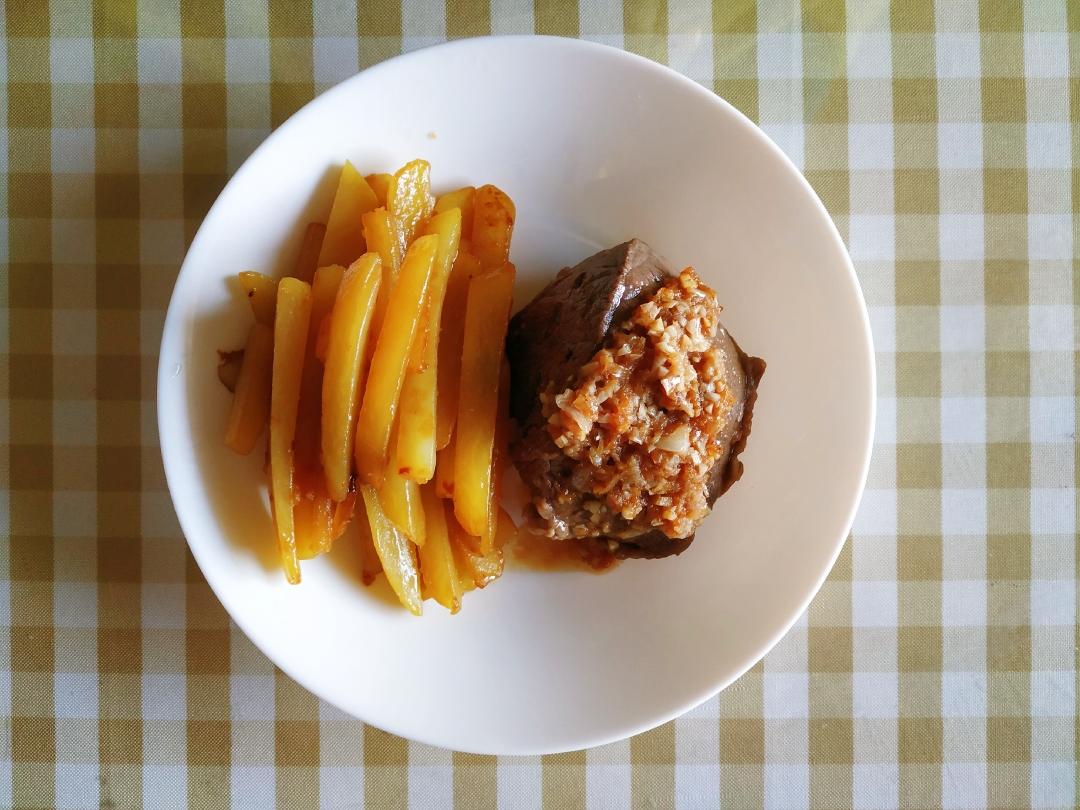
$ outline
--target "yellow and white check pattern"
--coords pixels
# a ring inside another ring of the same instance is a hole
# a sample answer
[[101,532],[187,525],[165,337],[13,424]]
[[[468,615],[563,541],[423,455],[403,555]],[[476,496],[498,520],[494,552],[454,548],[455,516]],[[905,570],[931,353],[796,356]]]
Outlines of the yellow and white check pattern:
[[[1074,807],[1077,802],[1077,511],[1080,264],[1076,253],[1080,199],[1080,3],[1069,0],[796,0],[702,4],[685,0],[448,0],[434,4],[394,0],[6,0],[0,58],[0,212],[0,805],[18,807],[449,807],[949,807]],[[283,677],[230,623],[188,554],[168,499],[157,448],[154,396],[158,343],[169,293],[187,244],[228,176],[269,132],[317,92],[388,56],[455,37],[532,32],[577,36],[633,50],[672,66],[725,97],[753,118],[803,168],[848,242],[869,305],[878,355],[879,422],[869,486],[849,544],[809,612],[765,660],[715,700],[652,732],[592,751],[540,758],[462,756],[393,738],[338,713]]]

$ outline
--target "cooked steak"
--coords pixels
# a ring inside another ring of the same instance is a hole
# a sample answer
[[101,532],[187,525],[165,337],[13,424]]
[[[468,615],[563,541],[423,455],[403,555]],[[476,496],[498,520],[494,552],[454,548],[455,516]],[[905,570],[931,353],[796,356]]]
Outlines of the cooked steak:
[[520,427],[510,453],[533,497],[528,518],[530,528],[558,540],[608,543],[616,556],[657,557],[684,551],[709,507],[741,475],[738,457],[745,445],[763,362],[744,354],[714,316],[720,311],[714,295],[689,269],[676,277],[646,243],[635,239],[599,253],[565,270],[512,319],[506,343],[511,372],[510,412]]

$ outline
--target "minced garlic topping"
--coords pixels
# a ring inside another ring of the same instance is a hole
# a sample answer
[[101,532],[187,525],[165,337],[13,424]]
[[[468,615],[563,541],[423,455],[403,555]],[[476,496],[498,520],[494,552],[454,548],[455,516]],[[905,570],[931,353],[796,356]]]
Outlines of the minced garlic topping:
[[[542,405],[554,443],[585,472],[574,477],[579,488],[595,497],[581,504],[601,531],[613,513],[640,526],[645,523],[676,539],[688,536],[707,513],[709,473],[725,449],[717,439],[735,399],[722,380],[722,359],[714,344],[721,309],[712,290],[703,284],[691,267],[675,278],[671,278],[610,335],[607,344],[582,368],[575,383],[557,395],[541,394]],[[583,527],[578,536],[596,535]]]

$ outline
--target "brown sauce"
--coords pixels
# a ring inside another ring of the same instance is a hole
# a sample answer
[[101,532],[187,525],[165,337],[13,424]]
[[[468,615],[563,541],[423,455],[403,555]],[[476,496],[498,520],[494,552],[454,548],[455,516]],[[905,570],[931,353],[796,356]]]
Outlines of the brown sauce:
[[504,520],[500,518],[500,539],[505,558],[512,567],[540,571],[581,571],[586,573],[597,574],[613,569],[618,561],[613,553],[608,549],[606,541],[590,540],[556,540],[532,533],[516,525],[511,515],[523,515],[531,495],[513,465],[506,465],[500,485]]
[[599,574],[613,569],[619,561],[606,547],[606,543],[594,541],[555,540],[519,529],[508,539],[504,549],[508,558],[516,567],[540,571],[581,571],[593,574]]

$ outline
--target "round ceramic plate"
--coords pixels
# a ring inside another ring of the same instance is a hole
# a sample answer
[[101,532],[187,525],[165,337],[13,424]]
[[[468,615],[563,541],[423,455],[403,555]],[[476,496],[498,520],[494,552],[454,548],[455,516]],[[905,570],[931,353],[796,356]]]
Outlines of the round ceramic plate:
[[[747,118],[697,84],[655,63],[603,46],[558,38],[520,37],[461,41],[402,56],[365,71],[319,96],[270,136],[233,177],[202,224],[183,265],[169,309],[160,355],[158,399],[161,445],[172,499],[189,545],[211,587],[237,624],[272,661],[316,695],[368,723],[409,738],[471,753],[527,754],[580,749],[631,735],[667,721],[712,696],[759,660],[801,614],[831,568],[850,527],[866,476],[874,421],[874,365],[866,308],[849,259],[827,212],[793,165]],[[326,217],[340,166],[347,158],[364,172],[390,171],[416,156],[431,161],[435,191],[493,182],[511,194],[519,212],[512,251],[519,272],[514,305],[521,306],[563,266],[637,235],[679,267],[692,265],[719,294],[725,324],[747,352],[768,360],[741,480],[719,502],[687,552],[672,559],[627,562],[605,575],[512,569],[484,591],[470,592],[456,617],[429,601],[420,619],[395,604],[385,584],[360,586],[355,552],[343,542],[327,557],[303,564],[303,584],[289,587],[279,567],[266,500],[261,446],[249,457],[236,457],[221,442],[231,397],[216,379],[217,350],[241,346],[251,318],[226,279],[244,268],[282,275],[293,260],[306,222]]]

